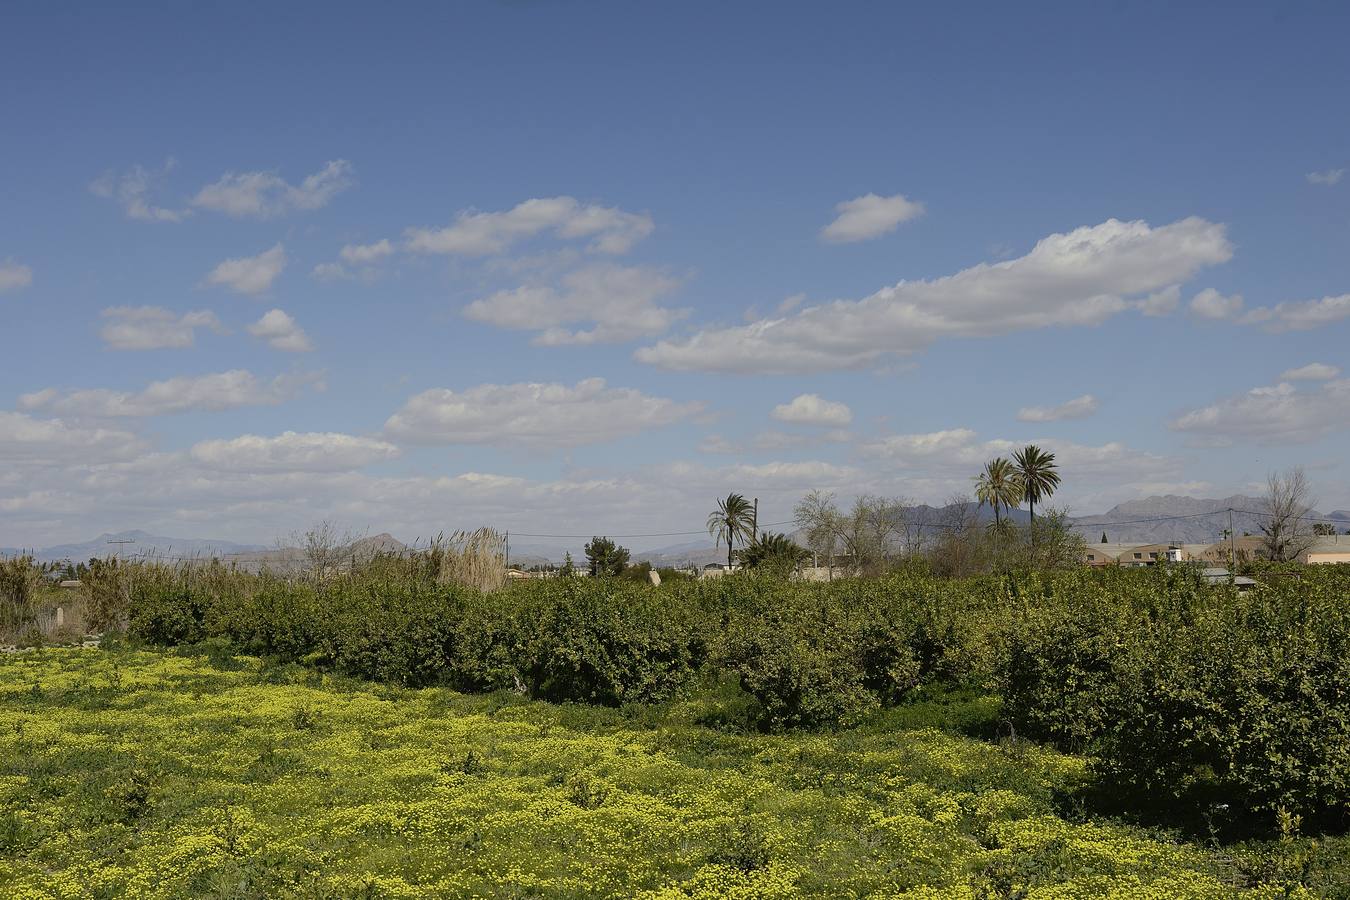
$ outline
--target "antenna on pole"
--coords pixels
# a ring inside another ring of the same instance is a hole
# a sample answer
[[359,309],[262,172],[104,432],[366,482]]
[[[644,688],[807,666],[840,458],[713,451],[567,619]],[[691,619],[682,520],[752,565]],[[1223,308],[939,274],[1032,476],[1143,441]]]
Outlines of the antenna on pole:
[[[105,543],[119,545],[133,544],[137,542],[133,539],[115,539],[109,540]],[[120,551],[121,547],[119,546],[118,550]],[[116,555],[117,551],[113,554]]]

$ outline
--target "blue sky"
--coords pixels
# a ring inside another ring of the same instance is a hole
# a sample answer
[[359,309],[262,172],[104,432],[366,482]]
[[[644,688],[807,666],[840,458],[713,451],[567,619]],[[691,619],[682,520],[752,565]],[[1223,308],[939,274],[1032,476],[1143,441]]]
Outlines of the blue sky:
[[992,4],[514,3],[349,5],[7,4],[0,29],[0,308],[7,326],[0,399],[0,544],[39,545],[124,528],[265,542],[322,518],[408,537],[486,523],[520,532],[639,533],[698,529],[714,497],[735,490],[760,497],[766,520],[789,519],[793,500],[812,488],[939,502],[965,489],[984,459],[1031,439],[1058,453],[1065,475],[1058,501],[1083,514],[1153,493],[1251,493],[1271,469],[1306,465],[1321,509],[1350,508],[1344,450],[1350,406],[1350,131],[1344,5]]

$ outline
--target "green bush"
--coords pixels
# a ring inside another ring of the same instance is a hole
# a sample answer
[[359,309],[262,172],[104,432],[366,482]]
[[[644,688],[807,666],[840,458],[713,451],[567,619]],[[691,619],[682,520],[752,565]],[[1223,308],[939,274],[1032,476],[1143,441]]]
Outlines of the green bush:
[[1350,599],[1334,576],[1322,579],[1310,572],[1303,582],[1233,597],[1207,610],[1190,626],[1158,629],[1141,658],[1140,669],[1118,687],[1114,723],[1100,743],[1098,769],[1111,783],[1141,798],[1190,799],[1192,807],[1202,804],[1226,809],[1226,817],[1260,822],[1267,830],[1275,825],[1278,812],[1301,816],[1308,825],[1343,827],[1350,813]]
[[694,675],[706,655],[706,642],[698,621],[681,595],[615,580],[547,579],[504,594],[481,597],[466,614],[460,626],[461,642],[456,662],[460,674],[469,686],[522,689],[532,696],[550,700],[588,702],[610,705],[666,699]]
[[884,701],[893,701],[918,683],[919,666],[896,622],[873,615],[881,609],[872,603],[839,602],[838,589],[789,586],[773,590],[773,582],[757,581],[758,594],[749,594],[731,610],[719,650],[719,663],[737,675],[743,688],[760,702],[760,723],[768,729],[826,727],[853,724]]
[[159,645],[225,640],[251,653],[333,667],[342,673],[406,686],[448,684],[467,691],[511,690],[541,699],[615,706],[666,701],[699,676],[739,685],[745,699],[734,704],[763,729],[834,728],[855,724],[877,709],[907,703],[925,686],[978,698],[994,687],[999,729],[1090,755],[1101,784],[1131,809],[1227,827],[1272,828],[1280,810],[1319,827],[1343,826],[1350,782],[1350,567],[1271,571],[1265,586],[1245,596],[1208,584],[1191,568],[1165,565],[1148,570],[1074,571],[954,580],[913,572],[816,584],[742,575],[652,586],[620,578],[531,580],[488,594],[440,582],[428,568],[390,562],[319,581],[250,575],[215,565],[190,567],[108,566],[93,578],[111,598],[123,597],[132,635]]

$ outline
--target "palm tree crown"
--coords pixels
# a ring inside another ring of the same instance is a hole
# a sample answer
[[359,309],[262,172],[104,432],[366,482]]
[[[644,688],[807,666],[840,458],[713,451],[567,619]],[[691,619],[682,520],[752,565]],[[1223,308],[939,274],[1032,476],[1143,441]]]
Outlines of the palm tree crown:
[[1060,477],[1056,470],[1055,454],[1043,450],[1035,445],[1028,445],[1014,454],[1015,469],[1023,488],[1023,494],[1029,505],[1031,519],[1034,525],[1034,507],[1036,502],[1049,498],[1060,484]]
[[754,517],[752,504],[744,497],[736,493],[730,493],[726,498],[717,501],[717,508],[708,516],[707,527],[710,535],[714,536],[718,544],[726,542],[728,549],[728,568],[732,567],[733,555],[733,547],[736,542],[746,543],[754,537]]
[[988,504],[994,509],[996,527],[1001,527],[1002,523],[1000,509],[1010,509],[1018,505],[1023,499],[1024,489],[1018,472],[1011,461],[1001,456],[987,462],[985,468],[976,479],[976,497],[981,505]]

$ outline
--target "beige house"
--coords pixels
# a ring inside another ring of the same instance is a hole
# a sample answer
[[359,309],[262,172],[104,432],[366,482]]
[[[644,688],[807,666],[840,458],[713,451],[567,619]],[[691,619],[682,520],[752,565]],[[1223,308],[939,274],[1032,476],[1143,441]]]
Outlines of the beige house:
[[1204,563],[1215,565],[1228,565],[1231,557],[1235,557],[1237,564],[1265,557],[1264,538],[1259,536],[1244,536],[1239,538],[1221,540],[1205,547],[1199,558]]
[[1310,547],[1298,557],[1299,562],[1310,564],[1332,564],[1341,563],[1350,564],[1350,535],[1325,535],[1316,537]]
[[1096,567],[1117,565],[1121,554],[1133,550],[1137,544],[1115,542],[1117,543],[1102,543],[1088,544],[1085,549],[1083,559],[1087,565]]
[[1083,560],[1086,565],[1095,567],[1106,566],[1141,567],[1166,561],[1177,562],[1227,562],[1227,555],[1212,559],[1208,555],[1212,545],[1191,543],[1155,543],[1145,544],[1116,542],[1089,544],[1084,549]]

